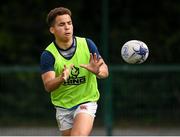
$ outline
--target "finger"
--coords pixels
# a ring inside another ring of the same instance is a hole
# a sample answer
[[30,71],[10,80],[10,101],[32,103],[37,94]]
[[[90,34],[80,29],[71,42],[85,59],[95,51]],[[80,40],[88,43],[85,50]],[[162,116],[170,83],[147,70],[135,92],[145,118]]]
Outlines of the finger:
[[62,74],[62,78],[66,81],[66,75],[64,71]]
[[70,66],[71,70],[74,66],[74,64],[71,64]]
[[97,62],[98,62],[97,58],[97,54],[95,52],[94,55],[94,61]]
[[69,69],[70,73],[73,68],[74,68],[74,64],[71,64]]
[[90,62],[94,61],[93,60],[93,56],[91,52],[90,54]]
[[65,64],[64,66],[64,70],[67,68]]
[[64,80],[65,80],[66,82],[69,77],[70,72],[69,69],[65,69],[67,70],[64,70],[63,75]]
[[80,64],[80,67],[85,68],[87,68],[87,64]]
[[99,65],[99,67],[103,65],[103,62],[101,62],[97,65]]

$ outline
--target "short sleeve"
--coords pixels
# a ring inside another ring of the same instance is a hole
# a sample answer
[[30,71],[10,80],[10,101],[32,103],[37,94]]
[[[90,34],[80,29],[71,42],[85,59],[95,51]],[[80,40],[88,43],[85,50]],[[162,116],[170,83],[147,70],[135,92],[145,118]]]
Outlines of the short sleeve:
[[100,56],[98,49],[96,45],[92,40],[87,38],[86,40],[87,42],[90,53],[94,54],[95,52],[97,56],[99,58],[101,58],[101,54]]
[[41,53],[40,62],[40,66],[41,74],[42,74],[49,71],[54,71],[54,64],[55,60],[52,54],[48,51],[43,51],[42,55]]

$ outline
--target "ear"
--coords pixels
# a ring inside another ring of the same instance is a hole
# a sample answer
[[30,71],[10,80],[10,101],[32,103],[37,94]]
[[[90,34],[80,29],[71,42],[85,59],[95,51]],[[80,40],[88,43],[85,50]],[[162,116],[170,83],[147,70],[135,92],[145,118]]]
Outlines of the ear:
[[52,27],[50,27],[49,30],[53,35],[54,33],[54,28]]

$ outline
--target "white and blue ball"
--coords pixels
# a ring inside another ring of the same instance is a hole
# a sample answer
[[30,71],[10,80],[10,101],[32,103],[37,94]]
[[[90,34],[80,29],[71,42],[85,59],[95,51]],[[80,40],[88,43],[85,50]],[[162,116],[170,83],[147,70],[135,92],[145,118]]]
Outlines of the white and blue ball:
[[127,42],[122,46],[121,53],[121,55],[124,61],[130,64],[140,64],[147,60],[149,54],[149,50],[147,45],[143,42],[138,40],[131,40]]

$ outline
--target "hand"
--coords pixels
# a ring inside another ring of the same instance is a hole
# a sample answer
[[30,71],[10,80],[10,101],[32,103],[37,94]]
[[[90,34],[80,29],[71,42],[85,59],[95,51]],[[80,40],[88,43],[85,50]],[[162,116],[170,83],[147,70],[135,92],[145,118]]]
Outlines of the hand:
[[93,56],[91,52],[90,56],[90,60],[89,64],[81,64],[80,67],[82,67],[95,74],[96,75],[100,74],[99,73],[99,69],[103,63],[103,61],[98,58],[97,57],[96,52]]
[[62,77],[64,81],[68,81],[67,80],[69,77],[70,73],[70,69],[67,68],[65,64],[64,67],[61,77],[61,79]]

